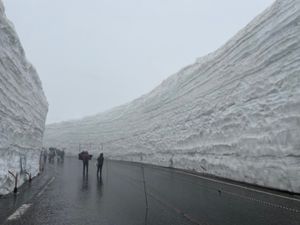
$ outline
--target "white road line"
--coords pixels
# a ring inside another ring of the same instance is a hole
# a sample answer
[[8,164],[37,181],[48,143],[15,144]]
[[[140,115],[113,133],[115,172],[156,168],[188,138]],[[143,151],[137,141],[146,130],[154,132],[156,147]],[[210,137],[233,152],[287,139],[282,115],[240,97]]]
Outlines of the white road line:
[[175,172],[188,175],[202,179],[208,180],[213,182],[227,185],[236,187],[247,190],[259,193],[262,193],[267,195],[274,196],[280,198],[286,199],[298,202],[300,202],[300,199],[292,198],[285,196],[263,191],[239,185],[214,179],[205,177],[200,175],[197,175],[182,171],[177,171]]
[[[7,221],[10,221],[20,219],[32,205],[33,204],[24,204],[16,210],[12,215],[7,218]],[[45,191],[48,187],[55,179],[55,177],[52,177],[51,179],[45,186],[37,195],[37,197],[40,197]]]
[[[300,202],[300,199],[288,197],[283,195],[276,194],[269,192],[264,191],[252,188],[246,187],[241,185],[235,184],[229,182],[221,181],[216,179],[210,178],[204,176],[198,175],[183,171],[177,170],[175,170],[176,173],[183,174],[195,177],[202,179],[211,181],[217,183],[224,184],[230,186],[236,187],[254,192],[260,193],[272,196],[297,202]],[[161,168],[167,171],[170,169],[153,165],[151,165],[149,166],[155,167],[161,169]]]
[[24,204],[14,212],[7,220],[8,221],[16,220],[20,218],[21,218],[21,216],[25,214],[28,209],[33,205],[31,204]]
[[226,191],[223,192],[226,193],[230,195],[236,196],[244,199],[248,199],[248,200],[257,202],[257,203],[266,205],[272,207],[276,208],[280,208],[286,210],[296,213],[300,213],[300,210],[292,208],[291,208],[284,206],[272,203],[267,202],[253,198],[237,194]]
[[51,179],[45,186],[37,195],[37,197],[40,197],[45,191],[48,187],[55,179],[55,177],[52,177]]

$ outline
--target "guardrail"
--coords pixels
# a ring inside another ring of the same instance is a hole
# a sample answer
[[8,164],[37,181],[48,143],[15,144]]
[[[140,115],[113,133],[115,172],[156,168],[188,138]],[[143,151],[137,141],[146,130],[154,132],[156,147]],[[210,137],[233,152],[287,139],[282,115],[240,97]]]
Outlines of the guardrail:
[[11,174],[12,175],[15,181],[15,185],[13,193],[14,192],[16,194],[18,190],[17,186],[18,182],[18,173],[14,174],[13,172],[9,171],[8,170],[9,174]]

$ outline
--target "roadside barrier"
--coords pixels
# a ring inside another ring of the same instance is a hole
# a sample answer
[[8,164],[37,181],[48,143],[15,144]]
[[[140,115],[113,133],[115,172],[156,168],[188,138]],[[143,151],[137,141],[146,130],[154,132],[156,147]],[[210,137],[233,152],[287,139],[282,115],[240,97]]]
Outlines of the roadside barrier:
[[9,171],[8,172],[14,177],[15,183],[14,191],[12,191],[16,194],[18,190],[17,186],[18,182],[18,173],[14,174],[13,172]]
[[31,173],[30,173],[26,171],[25,170],[25,174],[28,176],[29,180],[29,183],[31,183],[32,179]]

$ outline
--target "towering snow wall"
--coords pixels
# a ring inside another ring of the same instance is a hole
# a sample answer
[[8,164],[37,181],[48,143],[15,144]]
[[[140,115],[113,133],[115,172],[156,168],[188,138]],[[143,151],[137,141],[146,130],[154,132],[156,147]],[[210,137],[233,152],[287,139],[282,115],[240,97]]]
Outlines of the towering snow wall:
[[299,0],[279,0],[257,17],[234,37],[217,51],[196,61],[196,63],[185,68],[165,81],[150,93],[139,98],[130,103],[100,114],[79,120],[49,125],[46,129],[45,141],[48,146],[66,147],[69,152],[77,153],[79,144],[85,148],[100,151],[100,144],[103,143],[105,154],[116,159],[139,161],[190,169],[236,180],[300,193],[300,27],[300,15]]
[[24,180],[25,176],[24,172],[25,170],[33,175],[37,174],[39,170],[39,157],[42,146],[42,139],[44,131],[46,114],[48,109],[48,105],[42,89],[41,83],[37,74],[32,65],[28,63],[18,37],[13,26],[8,20],[5,15],[2,1],[0,0],[0,194],[5,194],[11,191],[14,185],[13,178],[8,174],[8,170],[14,173],[19,173],[20,177],[19,184],[20,186]]

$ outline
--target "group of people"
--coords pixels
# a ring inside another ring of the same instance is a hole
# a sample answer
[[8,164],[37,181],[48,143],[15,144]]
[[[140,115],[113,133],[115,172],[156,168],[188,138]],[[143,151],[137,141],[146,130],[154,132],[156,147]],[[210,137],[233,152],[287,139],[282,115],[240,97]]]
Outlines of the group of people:
[[65,149],[61,150],[57,148],[50,147],[49,149],[45,148],[44,147],[40,154],[40,162],[39,160],[40,167],[40,171],[44,171],[47,160],[50,164],[54,164],[54,163],[56,160],[58,164],[60,164],[64,163],[65,153]]
[[[91,156],[87,151],[82,151],[84,152],[79,153],[79,160],[82,160],[83,162],[83,174],[84,176],[88,174],[89,162],[92,158],[92,154]],[[102,170],[104,159],[103,153],[101,153],[97,159],[97,175],[98,177],[102,177]]]
[[63,150],[61,150],[57,148],[50,147],[48,153],[47,151],[44,155],[44,161],[45,163],[48,157],[49,164],[50,163],[54,163],[55,159],[55,157],[58,163],[63,163],[64,161],[65,155],[65,151]]

